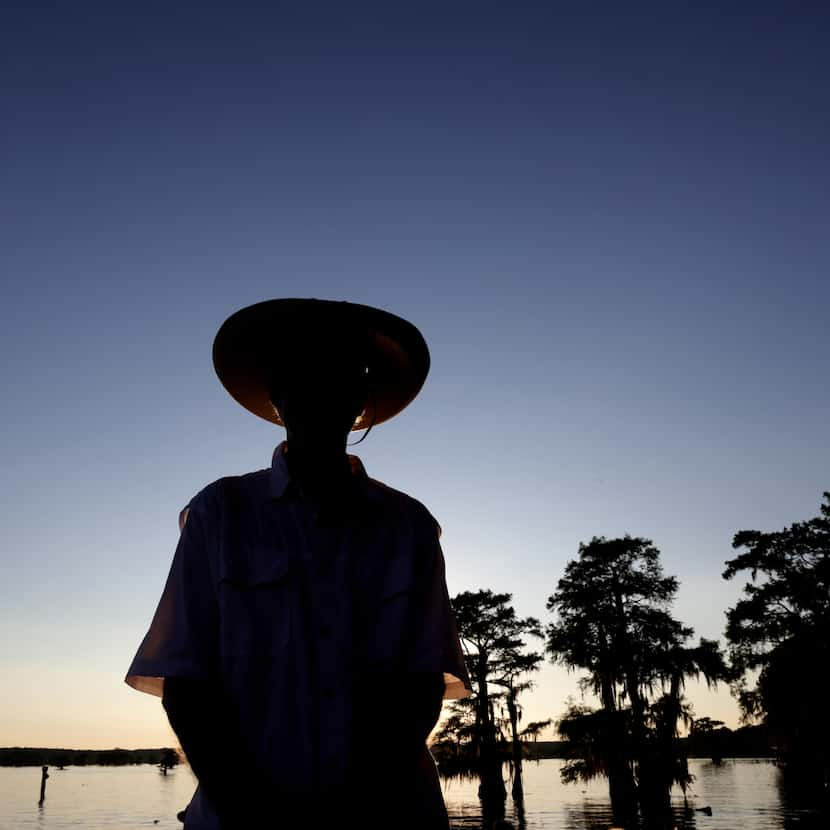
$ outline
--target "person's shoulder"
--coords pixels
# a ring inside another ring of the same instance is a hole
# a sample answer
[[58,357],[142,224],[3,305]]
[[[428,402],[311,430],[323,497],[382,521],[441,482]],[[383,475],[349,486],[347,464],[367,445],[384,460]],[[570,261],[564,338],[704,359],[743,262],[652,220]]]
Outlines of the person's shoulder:
[[410,514],[416,517],[422,517],[431,516],[430,512],[424,504],[412,495],[391,486],[377,479],[369,478],[368,483],[372,499],[381,503],[386,508],[399,513]]
[[394,517],[399,520],[403,520],[428,530],[436,529],[440,535],[440,525],[426,505],[412,495],[392,487],[386,483],[370,477],[368,482],[373,500],[380,503],[385,513]]
[[262,469],[242,474],[223,476],[205,485],[192,496],[186,506],[192,510],[203,513],[214,513],[221,508],[231,498],[242,499],[259,497],[266,493],[269,481],[269,469]]

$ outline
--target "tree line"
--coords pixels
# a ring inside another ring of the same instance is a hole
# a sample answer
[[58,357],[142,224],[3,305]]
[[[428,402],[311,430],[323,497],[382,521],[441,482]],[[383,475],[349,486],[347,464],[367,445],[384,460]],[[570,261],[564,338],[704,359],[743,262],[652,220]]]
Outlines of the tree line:
[[486,816],[503,816],[506,789],[502,773],[505,759],[511,761],[514,800],[522,804],[521,766],[529,745],[552,720],[521,726],[520,695],[533,688],[533,675],[546,659],[579,673],[582,701],[569,700],[555,725],[568,750],[560,773],[565,782],[606,778],[615,820],[623,826],[672,827],[670,792],[675,784],[685,791],[693,779],[687,764],[689,749],[705,747],[716,762],[725,750],[730,729],[708,717],[696,717],[683,692],[688,679],[702,679],[711,687],[727,683],[739,703],[744,724],[758,724],[785,774],[806,792],[823,795],[825,809],[830,783],[830,708],[827,703],[830,638],[830,492],[825,492],[818,516],[774,532],[742,530],[734,534],[731,547],[740,553],[725,562],[724,579],[747,575],[739,601],[726,611],[725,644],[699,637],[671,613],[679,581],[663,573],[658,547],[644,537],[596,538],[579,545],[577,558],[570,560],[545,606],[552,618],[545,624],[535,617],[519,618],[511,604],[512,595],[487,589],[460,592],[452,601],[475,694],[452,704],[431,747],[442,773],[473,772],[481,779],[479,791]]
[[164,769],[172,768],[180,762],[179,752],[174,748],[140,749],[131,750],[118,748],[102,750],[80,750],[53,748],[8,747],[0,749],[0,766],[54,766],[58,767],[92,765],[117,765],[152,764]]

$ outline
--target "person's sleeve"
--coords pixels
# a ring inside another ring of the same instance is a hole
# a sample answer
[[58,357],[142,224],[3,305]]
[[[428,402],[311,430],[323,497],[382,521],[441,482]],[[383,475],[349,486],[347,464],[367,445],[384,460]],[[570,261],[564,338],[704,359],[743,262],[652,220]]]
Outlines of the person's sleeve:
[[208,679],[215,675],[218,656],[218,612],[215,584],[211,567],[209,542],[206,532],[204,511],[197,510],[191,502],[184,522],[180,522],[181,532],[165,586],[150,626],[134,657],[125,678],[125,683],[140,691],[162,697],[164,678],[172,676]]
[[442,672],[444,679],[444,699],[457,699],[469,696],[473,692],[446,583],[445,561],[440,542],[440,527],[430,515],[426,528],[422,531],[424,540],[422,549],[424,566],[421,571],[415,593],[413,656],[409,666],[410,671],[429,672]]
[[189,503],[180,511],[178,520],[179,528],[180,533],[184,529],[190,509],[190,505]]

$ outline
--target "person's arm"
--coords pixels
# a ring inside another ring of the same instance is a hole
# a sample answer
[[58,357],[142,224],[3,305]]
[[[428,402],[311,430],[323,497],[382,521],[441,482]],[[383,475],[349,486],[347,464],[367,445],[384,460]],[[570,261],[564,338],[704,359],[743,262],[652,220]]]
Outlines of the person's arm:
[[[368,673],[362,678],[356,691],[356,733],[361,759],[373,751],[379,729],[389,728],[389,738],[383,742],[383,760],[389,769],[411,768],[412,762],[418,758],[441,713],[444,686],[443,675],[439,672],[401,672]],[[380,696],[377,689],[395,690]]]
[[407,756],[417,755],[422,749],[441,714],[444,686],[443,674],[439,672],[418,672],[404,674],[395,685],[402,692],[388,701],[398,713],[400,736],[399,744],[401,753]]
[[231,708],[220,693],[218,684],[187,677],[166,677],[164,683],[162,704],[190,765],[208,800],[218,813],[223,829],[232,830],[245,827],[267,827],[263,802],[269,791],[262,776],[251,766],[237,729]]
[[[368,830],[384,828],[390,816],[395,816],[394,825],[402,830],[418,830],[411,825],[418,810],[416,802],[422,782],[421,772],[426,751],[427,740],[440,715],[444,688],[443,674],[439,672],[368,672],[358,683],[355,715],[356,743],[352,762],[350,796],[366,811],[362,825]],[[377,689],[389,689],[380,695]]]

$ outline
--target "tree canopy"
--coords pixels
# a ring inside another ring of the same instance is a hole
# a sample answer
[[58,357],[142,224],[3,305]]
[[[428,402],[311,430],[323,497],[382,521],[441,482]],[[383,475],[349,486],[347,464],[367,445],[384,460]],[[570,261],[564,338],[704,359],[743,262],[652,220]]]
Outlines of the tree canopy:
[[734,689],[746,719],[761,719],[768,727],[786,767],[797,770],[799,779],[820,791],[830,787],[830,767],[825,749],[830,738],[830,713],[827,708],[827,667],[830,663],[830,492],[824,492],[819,516],[776,531],[741,530],[734,535],[732,547],[743,551],[725,564],[724,578],[729,579],[748,571],[750,580],[743,585],[743,597],[727,613],[726,637],[729,643],[731,660],[737,674]]
[[559,733],[572,742],[578,756],[562,770],[566,779],[606,774],[618,817],[628,818],[637,799],[645,818],[665,819],[672,782],[684,785],[690,780],[676,742],[678,723],[690,716],[681,696],[687,677],[702,677],[712,685],[726,676],[726,667],[717,642],[703,639],[695,646],[688,644],[694,632],[671,615],[671,607],[678,585],[676,578],[663,574],[659,551],[649,539],[627,536],[620,538],[595,537],[579,546],[578,558],[569,562],[554,594],[548,598],[547,607],[556,617],[546,628],[546,649],[553,662],[586,672],[580,681],[582,688],[593,692],[601,702],[601,710],[573,703],[559,723]]
[[754,530],[741,530],[734,535],[732,548],[745,550],[727,563],[722,576],[730,580],[743,571],[749,571],[750,579],[743,587],[744,597],[732,608],[727,611],[727,638],[733,663],[741,671],[767,666],[771,653],[787,640],[830,630],[830,492],[824,492],[819,517],[793,524],[781,531],[765,532]]

